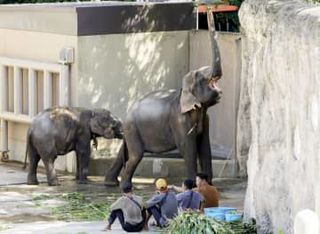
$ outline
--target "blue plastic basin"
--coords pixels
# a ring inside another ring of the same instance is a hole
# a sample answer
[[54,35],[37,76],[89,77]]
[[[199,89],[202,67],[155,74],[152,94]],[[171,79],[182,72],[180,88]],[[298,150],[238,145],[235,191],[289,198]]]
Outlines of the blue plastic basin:
[[242,214],[225,214],[225,221],[231,222],[234,221],[238,221],[242,220]]
[[205,214],[212,213],[222,213],[226,214],[232,212],[230,211],[234,211],[238,210],[236,208],[228,207],[213,207],[211,208],[204,208],[204,212]]
[[224,221],[225,219],[225,214],[223,213],[210,212],[205,215],[211,218],[215,218],[213,219],[220,221]]

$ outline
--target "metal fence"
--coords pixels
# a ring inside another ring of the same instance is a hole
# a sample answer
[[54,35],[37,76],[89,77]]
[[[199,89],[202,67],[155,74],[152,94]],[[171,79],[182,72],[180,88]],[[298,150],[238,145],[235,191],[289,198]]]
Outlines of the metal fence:
[[63,106],[69,105],[69,65],[62,62],[58,63],[48,63],[29,60],[10,58],[4,57],[0,57],[0,109],[1,131],[1,141],[0,150],[4,158],[7,158],[8,146],[8,121],[29,124],[37,113],[45,109],[56,105]]

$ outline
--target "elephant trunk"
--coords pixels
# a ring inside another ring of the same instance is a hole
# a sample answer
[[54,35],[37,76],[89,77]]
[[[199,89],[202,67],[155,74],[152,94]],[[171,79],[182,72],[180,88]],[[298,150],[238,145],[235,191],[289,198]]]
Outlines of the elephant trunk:
[[220,53],[216,38],[217,38],[217,33],[215,29],[215,25],[213,13],[211,13],[209,7],[207,9],[207,17],[208,27],[210,35],[211,44],[212,54],[212,77],[218,79],[222,76],[221,61]]

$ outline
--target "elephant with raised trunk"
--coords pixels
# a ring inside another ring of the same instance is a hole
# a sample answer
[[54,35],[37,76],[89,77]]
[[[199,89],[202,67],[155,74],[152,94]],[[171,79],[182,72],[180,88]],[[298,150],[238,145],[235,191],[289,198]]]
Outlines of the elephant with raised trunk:
[[181,90],[168,90],[151,92],[139,100],[135,102],[129,110],[126,118],[123,123],[124,137],[124,141],[122,146],[116,159],[111,167],[107,172],[105,178],[105,185],[114,185],[118,184],[117,178],[123,167],[122,181],[131,181],[135,170],[143,157],[144,152],[157,153],[161,153],[177,149],[184,158],[187,171],[187,177],[195,179],[197,171],[197,158],[202,172],[207,173],[211,182],[212,176],[211,151],[209,137],[209,119],[207,114],[207,109],[219,102],[222,92],[217,86],[217,82],[222,76],[220,55],[215,35],[216,33],[214,29],[210,32],[211,37],[213,60],[212,66],[203,67],[190,72],[183,77]]
[[107,139],[117,138],[122,139],[123,137],[122,123],[107,110],[103,109],[91,110],[81,108],[61,107],[57,107],[44,110],[35,117],[28,130],[27,137],[26,157],[29,156],[29,169],[27,181],[28,184],[39,184],[36,176],[38,164],[41,158],[45,166],[49,186],[59,185],[59,182],[54,167],[54,162],[58,155],[64,155],[74,150],[76,152],[77,166],[76,178],[79,183],[86,183],[91,151],[91,140],[96,141],[96,137],[103,137]]

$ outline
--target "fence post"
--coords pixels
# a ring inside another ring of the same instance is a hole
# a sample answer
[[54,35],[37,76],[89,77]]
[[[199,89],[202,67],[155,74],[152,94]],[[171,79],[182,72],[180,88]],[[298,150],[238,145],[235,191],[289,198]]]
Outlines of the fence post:
[[46,109],[52,106],[52,75],[48,70],[44,70],[44,80],[43,85],[44,85],[43,89],[44,101],[44,109]]
[[[0,65],[0,95],[1,93],[0,100],[0,113],[7,111],[8,105],[8,84],[7,69],[4,65]],[[7,159],[8,145],[8,123],[5,119],[1,119],[1,148],[0,150],[2,154],[2,160],[6,160]]]
[[36,71],[33,69],[29,68],[28,73],[28,89],[29,101],[28,99],[29,107],[29,113],[28,113],[31,118],[35,116],[37,112],[37,88],[36,75]]
[[14,113],[17,114],[21,114],[22,112],[22,71],[20,67],[15,66],[14,69]]

